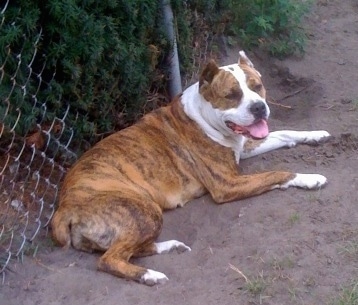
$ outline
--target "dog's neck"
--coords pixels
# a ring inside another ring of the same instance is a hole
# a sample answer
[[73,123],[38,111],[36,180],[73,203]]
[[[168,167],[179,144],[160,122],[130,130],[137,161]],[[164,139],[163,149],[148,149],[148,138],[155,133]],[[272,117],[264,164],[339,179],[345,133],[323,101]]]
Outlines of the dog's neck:
[[232,135],[225,127],[225,122],[222,122],[219,116],[215,115],[216,109],[212,107],[211,103],[205,100],[199,92],[199,83],[197,82],[186,89],[183,93],[181,99],[186,115],[196,122],[199,126],[209,138],[223,146],[232,148],[235,153],[237,161],[239,161],[239,153],[244,145],[243,137],[239,135]]

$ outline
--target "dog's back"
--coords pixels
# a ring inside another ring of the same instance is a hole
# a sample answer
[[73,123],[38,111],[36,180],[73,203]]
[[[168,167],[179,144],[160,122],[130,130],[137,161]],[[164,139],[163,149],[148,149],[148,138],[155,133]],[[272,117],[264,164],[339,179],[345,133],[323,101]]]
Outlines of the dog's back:
[[[89,235],[86,242],[95,244],[84,245],[84,238],[80,241],[75,237],[74,228],[86,219],[87,223],[93,222],[93,230],[101,231],[105,236],[107,232],[99,227],[107,225],[105,220],[102,225],[100,219],[104,219],[108,222],[119,222],[123,215],[114,215],[115,207],[122,206],[122,210],[117,213],[124,213],[127,197],[131,200],[135,198],[144,205],[156,205],[161,210],[182,206],[191,199],[202,195],[206,192],[202,179],[203,170],[199,171],[193,170],[199,163],[205,163],[205,158],[209,158],[210,153],[201,154],[201,150],[205,151],[208,144],[204,141],[212,141],[203,134],[201,130],[188,126],[194,124],[184,113],[180,102],[176,100],[169,105],[149,114],[133,126],[107,137],[85,153],[75,165],[68,172],[62,186],[59,198],[59,207],[52,221],[53,234],[56,241],[60,244],[67,247],[71,244],[80,249],[89,251],[91,247],[101,250],[108,248],[112,241],[89,240]],[[233,158],[233,152],[218,145],[228,156],[222,156],[222,161]],[[114,239],[120,232],[120,225],[116,228],[111,228]],[[129,206],[125,214],[134,213]],[[96,238],[101,240],[101,235]],[[93,221],[97,217],[99,221]]]

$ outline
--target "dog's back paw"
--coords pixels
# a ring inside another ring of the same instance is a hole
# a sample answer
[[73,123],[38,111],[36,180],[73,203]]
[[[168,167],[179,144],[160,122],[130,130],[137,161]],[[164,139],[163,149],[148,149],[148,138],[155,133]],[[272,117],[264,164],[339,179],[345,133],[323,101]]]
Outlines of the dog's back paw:
[[149,286],[152,286],[158,284],[163,284],[167,282],[169,280],[168,277],[164,274],[160,272],[149,269],[147,269],[146,273],[141,277],[140,282]]
[[155,243],[155,244],[157,251],[158,254],[167,253],[171,252],[175,250],[179,253],[185,252],[187,251],[191,251],[191,248],[179,241],[175,240],[171,240],[162,242]]

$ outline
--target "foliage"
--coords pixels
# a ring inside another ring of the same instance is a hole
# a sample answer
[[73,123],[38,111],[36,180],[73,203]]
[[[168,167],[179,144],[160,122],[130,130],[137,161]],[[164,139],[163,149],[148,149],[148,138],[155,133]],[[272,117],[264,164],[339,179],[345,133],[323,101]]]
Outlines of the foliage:
[[[4,23],[0,29],[0,63],[5,71],[0,87],[0,94],[4,102],[0,106],[0,114],[8,126],[13,126],[17,120],[16,108],[23,114],[15,128],[18,133],[23,134],[37,123],[51,121],[55,115],[60,116],[65,113],[69,104],[70,108],[69,119],[74,125],[78,137],[90,139],[95,135],[108,132],[122,126],[136,118],[136,113],[146,101],[146,94],[152,85],[151,80],[156,72],[156,60],[165,53],[168,46],[158,22],[160,11],[157,1],[145,0],[100,1],[58,0],[41,1],[31,0],[20,0],[9,4],[3,15]],[[4,116],[9,108],[9,103],[15,115]]]
[[308,12],[310,5],[310,1],[284,0],[260,0],[248,1],[232,0],[231,2],[234,9],[231,10],[232,18],[230,29],[233,34],[238,34],[246,46],[256,46],[261,45],[265,48],[272,54],[278,56],[284,56],[292,54],[297,51],[303,53],[306,38],[304,30],[301,24],[304,15]]
[[[51,0],[45,1],[20,0],[7,2],[7,8],[1,11],[0,40],[0,121],[23,136],[53,121],[55,117],[62,118],[66,116],[66,120],[76,133],[77,143],[84,139],[92,143],[102,135],[107,134],[130,124],[146,111],[155,108],[159,102],[150,103],[154,100],[147,97],[153,92],[164,93],[168,77],[164,60],[170,46],[162,27],[161,1],[143,0]],[[222,35],[229,38],[229,42],[240,40],[243,48],[262,46],[275,55],[280,56],[303,50],[305,37],[300,25],[302,17],[309,7],[308,2],[292,0],[171,0],[175,18],[182,74],[188,73],[193,65],[194,45],[200,43],[200,39]],[[159,94],[165,101],[167,95]]]
[[[179,29],[183,29],[183,20],[185,20],[188,10],[196,16],[199,14],[206,20],[208,26],[207,30],[215,34],[223,34],[228,36],[229,43],[236,43],[239,41],[242,47],[249,48],[260,46],[275,56],[285,56],[290,55],[296,52],[302,53],[304,49],[306,38],[302,22],[304,15],[308,12],[311,5],[311,0],[220,0],[195,0],[188,2],[183,2],[179,0],[173,0],[178,22],[180,21]],[[196,19],[192,17],[185,25],[190,29],[195,28]],[[204,31],[201,27],[199,31]],[[187,9],[183,3],[186,3]]]

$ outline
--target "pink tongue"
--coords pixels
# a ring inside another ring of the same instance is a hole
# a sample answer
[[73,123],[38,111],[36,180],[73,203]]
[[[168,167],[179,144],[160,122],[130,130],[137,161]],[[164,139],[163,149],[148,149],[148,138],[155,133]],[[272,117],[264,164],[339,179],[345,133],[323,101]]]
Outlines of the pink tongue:
[[256,123],[249,126],[244,127],[249,131],[250,135],[256,138],[265,138],[268,134],[269,133],[267,121],[265,120],[260,120],[260,121]]

